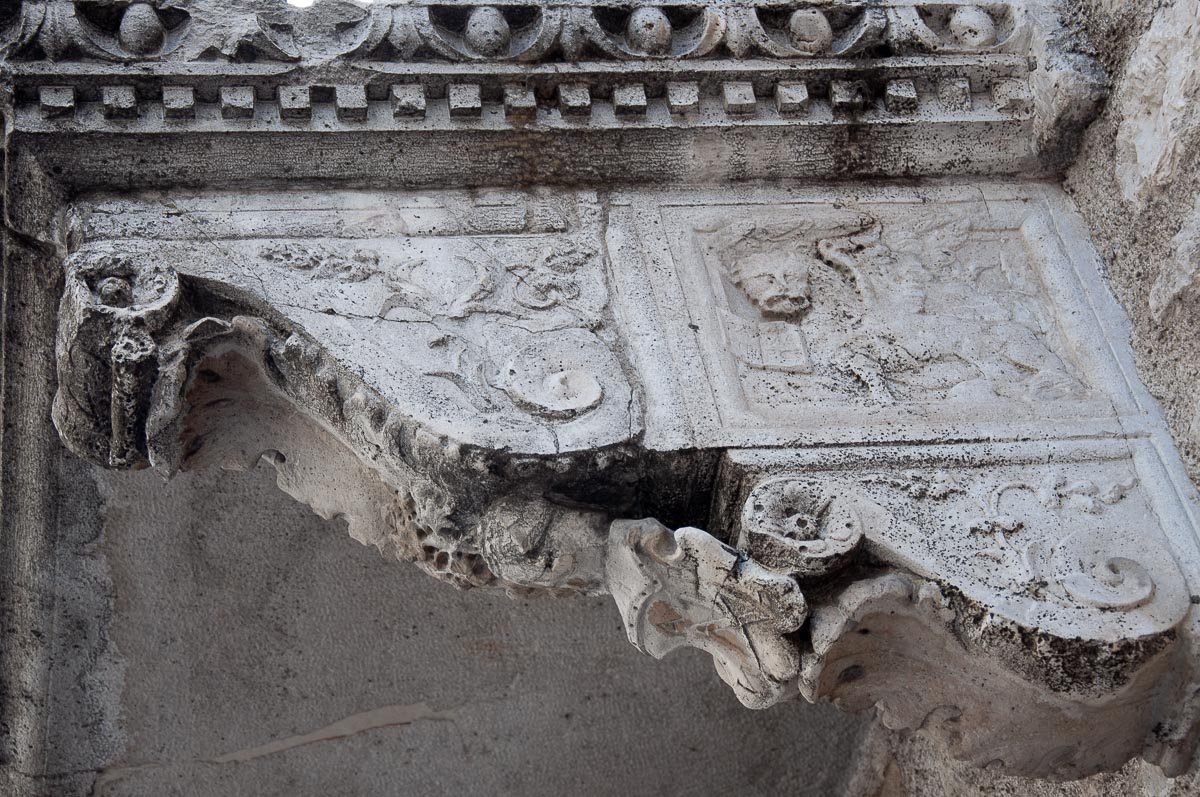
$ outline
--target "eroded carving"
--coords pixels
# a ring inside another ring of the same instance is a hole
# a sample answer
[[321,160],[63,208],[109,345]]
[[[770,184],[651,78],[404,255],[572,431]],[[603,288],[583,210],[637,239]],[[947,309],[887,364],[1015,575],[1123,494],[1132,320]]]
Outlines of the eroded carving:
[[785,477],[762,482],[751,492],[743,510],[739,547],[769,568],[800,577],[808,577],[825,575],[846,565],[862,541],[868,524],[886,523],[886,513],[866,497],[836,492],[816,481]]
[[47,58],[163,58],[297,61],[347,56],[385,60],[508,60],[512,61],[728,57],[799,58],[864,54],[887,43],[903,52],[948,53],[1008,51],[1025,30],[1021,10],[1007,3],[981,6],[926,3],[916,7],[900,4],[866,8],[848,3],[821,7],[777,3],[672,5],[648,3],[632,7],[540,3],[462,6],[377,1],[366,7],[348,0],[325,0],[310,8],[297,8],[279,0],[138,0],[118,5],[92,0],[23,0],[7,30],[11,53],[27,55],[34,41]]
[[758,411],[774,417],[788,413],[796,404],[876,407],[907,404],[1001,402],[1034,403],[1089,399],[1092,393],[1063,339],[1041,276],[1016,237],[995,229],[986,217],[968,210],[952,216],[899,219],[882,207],[863,205],[855,207],[806,207],[767,222],[726,214],[693,224],[697,244],[707,263],[707,281],[696,281],[692,296],[715,295],[723,334],[738,367],[720,366],[731,389]]
[[673,531],[653,520],[615,522],[612,527],[606,570],[608,586],[621,611],[631,643],[658,659],[685,644],[711,653],[719,674],[747,707],[762,708],[779,701],[799,671],[799,649],[786,635],[799,629],[808,615],[807,603],[795,580],[772,572],[699,529],[684,528]]
[[[956,756],[980,766],[1059,779],[1078,778],[1121,762],[1131,738],[1143,740],[1153,727],[1155,710],[1136,695],[1176,689],[1182,675],[1172,654],[1153,646],[1141,653],[1142,667],[1104,702],[1064,693],[1044,692],[1032,703],[1023,699],[1021,678],[1004,663],[1012,660],[1012,645],[999,628],[986,626],[964,634],[955,628],[963,613],[935,584],[893,574],[857,582],[814,611],[809,626],[813,649],[805,658],[799,689],[808,700],[830,700],[843,709],[855,711],[875,706],[887,728],[921,730],[940,737]],[[986,731],[1014,713],[1022,714],[1021,733],[999,737]],[[1118,721],[1130,734],[1096,734],[1096,727],[1108,727]],[[929,674],[899,677],[900,672]],[[905,660],[907,666],[896,668],[896,660]]]
[[[344,518],[353,537],[459,587],[495,587],[516,595],[613,594],[631,642],[656,658],[685,645],[706,651],[743,704],[758,708],[798,696],[855,709],[878,705],[890,725],[941,733],[959,756],[1016,773],[1073,777],[1116,766],[1144,749],[1164,704],[1187,691],[1178,665],[1191,594],[1172,549],[1178,529],[1191,533],[1144,441],[1087,417],[1056,439],[1005,430],[953,443],[944,430],[927,446],[887,429],[866,437],[856,415],[835,416],[832,445],[807,445],[788,428],[788,405],[870,413],[903,409],[961,435],[952,412],[1000,415],[1101,396],[1087,411],[1133,412],[1080,353],[1081,326],[1064,327],[1052,310],[1065,294],[1047,259],[1045,238],[1021,198],[929,210],[919,202],[809,202],[800,210],[686,207],[681,220],[659,212],[678,258],[657,260],[669,280],[645,290],[617,228],[630,222],[589,192],[553,195],[518,192],[262,197],[246,191],[235,205],[210,195],[180,198],[166,215],[150,201],[100,199],[77,207],[84,240],[67,262],[55,420],[72,449],[107,466],[176,469],[273,465],[282,488],[327,518]],[[681,441],[659,436],[659,416],[642,416],[641,401],[671,403],[660,376],[685,367],[691,392],[721,380],[766,408],[746,426],[731,425]],[[642,347],[658,345],[667,324],[682,315],[703,349],[644,363]],[[663,517],[699,517],[709,505],[713,532],[626,519],[661,506]],[[1014,733],[1014,717],[1039,723],[1035,747]],[[1121,728],[1098,745],[1088,744],[1097,722]],[[474,47],[483,47],[495,16],[483,15]],[[1170,738],[1191,739],[1183,713]],[[677,315],[637,314],[639,301]],[[798,38],[812,33],[812,20],[797,19]]]

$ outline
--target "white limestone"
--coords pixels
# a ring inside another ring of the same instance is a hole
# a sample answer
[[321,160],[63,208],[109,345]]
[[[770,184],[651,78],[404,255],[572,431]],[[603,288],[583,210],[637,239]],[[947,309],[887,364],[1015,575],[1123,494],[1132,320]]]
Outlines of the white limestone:
[[[1194,750],[1198,502],[1155,404],[1134,373],[1126,320],[1103,284],[1095,252],[1064,194],[1043,179],[1069,159],[1103,92],[1098,63],[1073,48],[1050,3],[723,4],[602,9],[580,2],[448,8],[420,3],[192,3],[169,10],[142,4],[90,18],[71,0],[19,3],[0,32],[13,84],[9,162],[23,181],[13,217],[43,218],[44,260],[65,276],[58,321],[54,426],[75,455],[108,467],[178,471],[271,463],[281,488],[326,518],[345,517],[352,537],[457,586],[502,588],[512,595],[612,595],[630,642],[657,658],[686,645],[704,650],[743,704],[757,709],[796,698],[878,710],[889,727],[931,731],[972,764],[1035,777],[1074,778],[1115,768],[1138,754],[1176,769]],[[1188,123],[1189,71],[1125,92],[1127,190],[1168,181],[1179,153],[1159,146],[1163,129]],[[1180,233],[1181,258],[1150,294],[1162,315],[1193,294],[1192,226]],[[1160,60],[1164,37],[1152,30],[1137,63]]]
[[1194,0],[1176,0],[1165,13],[1156,16],[1150,28],[1139,40],[1126,71],[1124,80],[1116,99],[1121,117],[1117,138],[1117,171],[1126,199],[1141,203],[1154,193],[1167,187],[1181,175],[1184,142],[1200,122],[1197,104],[1200,99],[1200,4]]

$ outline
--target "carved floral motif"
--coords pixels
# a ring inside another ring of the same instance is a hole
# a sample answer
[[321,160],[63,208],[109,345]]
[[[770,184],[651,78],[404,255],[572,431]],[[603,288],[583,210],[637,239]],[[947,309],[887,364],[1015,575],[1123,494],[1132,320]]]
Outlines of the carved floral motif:
[[319,279],[339,279],[351,282],[360,282],[379,272],[379,253],[357,247],[349,256],[328,247],[308,242],[272,242],[259,249],[259,256],[268,263],[306,272]]
[[867,524],[877,524],[883,516],[882,509],[865,497],[831,490],[817,481],[791,477],[765,480],[754,488],[744,505],[739,546],[755,559],[771,569],[804,578],[826,575],[846,565],[862,541]]
[[856,4],[788,7],[770,3],[729,6],[723,5],[559,6],[541,3],[466,6],[424,5],[378,0],[367,7],[347,0],[324,0],[307,9],[273,0],[24,0],[0,29],[8,54],[62,60],[80,57],[113,60],[169,58],[291,61],[348,57],[388,60],[519,61],[736,57],[801,58],[866,54],[887,46],[899,52],[988,52],[1008,46],[1021,30],[1020,14],[1008,5],[952,5],[933,3],[862,8]]
[[657,659],[684,645],[710,652],[720,675],[748,708],[763,708],[781,700],[800,669],[799,649],[785,636],[801,627],[808,615],[807,603],[794,579],[772,572],[699,529],[684,528],[673,531],[653,520],[615,522],[612,527],[606,570],[608,585],[621,611],[630,642]]

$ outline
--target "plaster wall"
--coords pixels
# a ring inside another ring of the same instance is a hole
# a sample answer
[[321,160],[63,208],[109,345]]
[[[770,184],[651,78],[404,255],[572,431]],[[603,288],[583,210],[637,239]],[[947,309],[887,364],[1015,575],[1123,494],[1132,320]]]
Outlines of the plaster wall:
[[[658,663],[629,646],[610,598],[517,601],[481,590],[461,593],[405,564],[389,562],[347,537],[340,521],[325,522],[278,490],[268,467],[247,474],[215,472],[181,476],[166,486],[154,475],[95,473],[103,505],[103,533],[94,551],[111,579],[112,611],[87,692],[94,697],[88,721],[109,723],[119,742],[75,764],[99,768],[96,795],[373,795],[518,794],[523,795],[840,794],[866,721],[826,706],[782,705],[763,712],[747,711],[713,673],[708,656],[689,649]],[[69,713],[53,731],[68,746],[87,733]]]

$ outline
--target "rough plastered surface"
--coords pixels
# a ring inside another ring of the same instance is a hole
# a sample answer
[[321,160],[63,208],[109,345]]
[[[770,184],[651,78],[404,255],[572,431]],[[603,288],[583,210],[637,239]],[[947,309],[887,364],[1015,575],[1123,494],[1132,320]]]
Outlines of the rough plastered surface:
[[510,794],[533,795],[792,794],[816,797],[841,793],[849,754],[856,747],[866,722],[828,707],[781,707],[762,713],[746,711],[712,675],[704,655],[682,653],[661,664],[639,654],[622,639],[618,617],[608,600],[511,600],[500,594],[463,593],[433,582],[414,568],[392,566],[277,490],[268,467],[246,474],[211,473],[179,479],[166,488],[152,475],[99,475],[105,510],[100,552],[112,578],[113,615],[105,630],[124,666],[107,679],[104,713],[119,717],[115,733],[121,744],[98,758],[97,796],[131,795]]
[[1177,778],[1166,778],[1158,767],[1134,760],[1115,772],[1098,775],[1068,784],[1050,783],[971,769],[949,760],[919,735],[891,735],[876,725],[864,740],[859,759],[861,769],[850,779],[847,794],[863,797],[1024,797],[1191,797],[1200,791],[1200,773],[1195,769]]
[[1096,51],[1117,78],[1112,99],[1087,134],[1080,159],[1067,175],[1066,188],[1074,197],[1105,260],[1109,282],[1130,316],[1140,373],[1163,406],[1176,441],[1187,462],[1193,479],[1200,477],[1200,315],[1196,221],[1200,216],[1200,126],[1196,112],[1200,98],[1200,55],[1197,31],[1199,7],[1193,0],[1177,0],[1173,3],[1083,3],[1079,20],[1097,44]]

